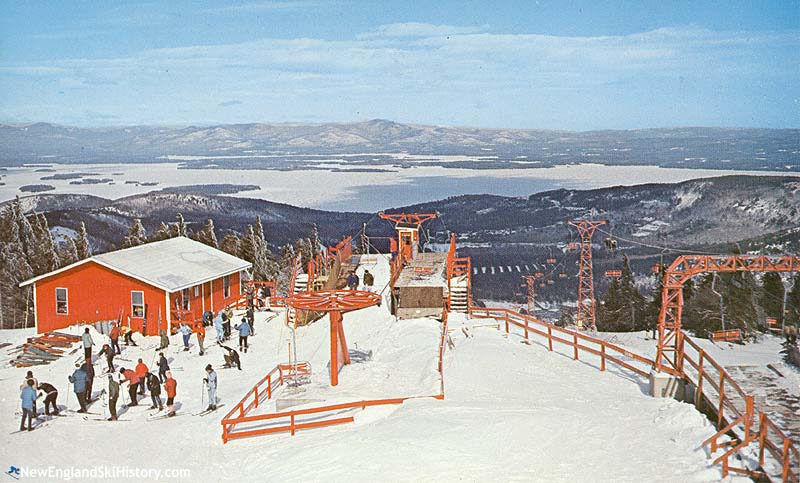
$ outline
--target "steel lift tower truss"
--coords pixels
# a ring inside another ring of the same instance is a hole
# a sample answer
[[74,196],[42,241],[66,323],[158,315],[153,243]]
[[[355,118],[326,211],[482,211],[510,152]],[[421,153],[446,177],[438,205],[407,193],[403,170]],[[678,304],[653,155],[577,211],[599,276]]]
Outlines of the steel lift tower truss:
[[592,237],[596,229],[600,226],[607,224],[606,220],[597,221],[581,220],[571,220],[566,223],[576,229],[581,239],[581,246],[578,277],[579,278],[577,308],[577,324],[579,329],[595,329],[595,303],[593,281],[592,252]]
[[659,317],[659,335],[656,365],[657,370],[667,372],[679,377],[683,372],[683,343],[681,329],[681,323],[683,303],[683,286],[686,281],[699,274],[722,272],[793,272],[800,271],[800,258],[791,255],[777,256],[712,256],[688,255],[677,257],[665,271],[662,295],[662,305]]

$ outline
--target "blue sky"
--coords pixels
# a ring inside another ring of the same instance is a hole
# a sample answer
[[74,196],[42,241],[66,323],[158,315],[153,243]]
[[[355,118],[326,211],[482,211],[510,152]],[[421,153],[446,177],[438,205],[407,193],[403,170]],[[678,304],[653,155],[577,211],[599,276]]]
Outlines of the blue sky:
[[0,1],[0,121],[44,121],[87,126],[138,124],[196,124],[266,122],[344,122],[380,118],[403,122],[469,126],[582,130],[685,126],[800,127],[800,1],[671,1],[567,2],[536,0],[515,2],[258,0],[235,2],[170,2]]

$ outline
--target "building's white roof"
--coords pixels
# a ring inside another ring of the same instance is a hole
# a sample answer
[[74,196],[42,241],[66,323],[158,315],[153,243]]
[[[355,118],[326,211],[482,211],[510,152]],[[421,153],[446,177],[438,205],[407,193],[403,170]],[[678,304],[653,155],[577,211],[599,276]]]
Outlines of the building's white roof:
[[21,286],[30,284],[83,263],[92,261],[121,273],[132,277],[169,292],[174,292],[250,268],[253,264],[186,237],[177,237],[169,239],[97,255],[60,269],[23,282]]

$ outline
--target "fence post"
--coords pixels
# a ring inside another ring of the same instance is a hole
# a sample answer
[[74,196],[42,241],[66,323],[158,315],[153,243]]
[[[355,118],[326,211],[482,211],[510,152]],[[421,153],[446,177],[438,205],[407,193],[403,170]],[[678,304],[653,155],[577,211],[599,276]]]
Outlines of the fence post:
[[605,345],[603,344],[601,344],[601,371],[605,371]]
[[254,408],[258,408],[259,400],[258,386],[254,387]]
[[768,430],[765,426],[764,421],[765,417],[765,413],[761,412],[759,415],[759,467],[763,467],[764,461],[765,445],[765,441],[767,430]]
[[290,421],[291,435],[294,436],[295,434],[295,417],[293,413],[290,417]]
[[268,399],[271,399],[271,374],[269,374],[267,378],[268,387],[267,389]]
[[548,347],[549,351],[553,352],[552,335],[552,326],[548,326]]
[[746,396],[745,421],[745,439],[749,438],[753,421],[754,403],[754,399],[752,395]]
[[528,336],[529,326],[528,317],[526,316],[524,317],[525,325],[525,332],[524,336],[525,340],[528,340],[529,334]]
[[578,341],[577,334],[575,333],[573,333],[573,338],[574,356],[574,360],[578,360]]
[[789,438],[784,438],[783,443],[783,460],[782,477],[782,481],[786,482],[789,481],[790,459],[790,454],[789,450],[790,446],[790,442]]
[[701,409],[702,399],[703,394],[702,390],[703,386],[704,374],[703,365],[705,352],[701,348],[699,352],[698,377],[698,383],[695,398],[695,406],[699,409]]
[[508,312],[505,312],[505,330],[508,335],[509,332],[509,316]]
[[[718,427],[723,427],[723,417],[725,393],[724,388],[724,372],[720,372],[719,394],[718,419]],[[716,439],[712,444],[712,452],[716,450]]]

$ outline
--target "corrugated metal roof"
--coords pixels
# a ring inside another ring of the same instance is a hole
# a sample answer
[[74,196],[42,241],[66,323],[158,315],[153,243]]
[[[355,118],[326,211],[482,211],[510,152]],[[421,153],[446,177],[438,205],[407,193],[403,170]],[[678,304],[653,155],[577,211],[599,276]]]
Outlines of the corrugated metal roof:
[[89,261],[94,261],[102,265],[170,292],[174,292],[250,268],[252,264],[222,251],[185,237],[177,237],[169,239],[97,255],[72,265],[27,281],[20,285],[26,285]]

